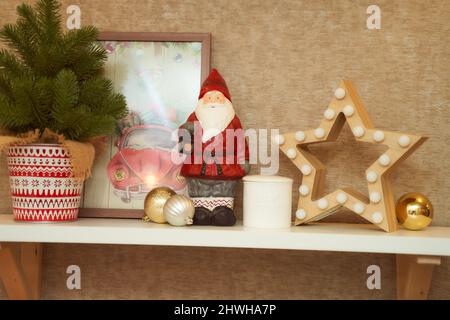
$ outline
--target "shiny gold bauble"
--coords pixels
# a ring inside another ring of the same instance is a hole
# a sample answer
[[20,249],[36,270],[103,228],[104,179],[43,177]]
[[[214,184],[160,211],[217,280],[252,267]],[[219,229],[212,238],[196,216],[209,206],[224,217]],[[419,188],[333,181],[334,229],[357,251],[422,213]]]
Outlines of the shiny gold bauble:
[[158,187],[149,192],[146,197],[144,202],[144,206],[145,218],[157,223],[165,223],[166,221],[164,217],[163,210],[165,204],[169,198],[176,194],[173,190],[167,187]]
[[397,218],[400,224],[404,227],[409,230],[420,230],[426,227],[431,223],[433,216],[433,208],[431,203],[428,198],[423,195],[419,193],[407,193],[400,198],[397,203],[396,208],[396,212]]

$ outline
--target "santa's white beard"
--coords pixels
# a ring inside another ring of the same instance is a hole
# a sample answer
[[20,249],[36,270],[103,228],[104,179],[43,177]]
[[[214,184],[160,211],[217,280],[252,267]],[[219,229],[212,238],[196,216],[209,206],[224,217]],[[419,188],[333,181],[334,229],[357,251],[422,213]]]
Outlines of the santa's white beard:
[[213,137],[217,135],[225,129],[233,119],[235,115],[234,109],[230,101],[226,101],[225,103],[221,104],[214,103],[210,104],[204,104],[200,100],[196,108],[195,113],[201,125],[203,130],[202,141],[205,142]]

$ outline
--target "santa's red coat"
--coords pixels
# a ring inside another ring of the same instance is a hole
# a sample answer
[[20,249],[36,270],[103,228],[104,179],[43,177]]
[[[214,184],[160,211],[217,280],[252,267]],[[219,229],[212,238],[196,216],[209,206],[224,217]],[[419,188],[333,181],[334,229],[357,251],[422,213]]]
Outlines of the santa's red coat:
[[[186,122],[194,122],[200,130],[195,131],[193,142],[193,149],[186,159],[181,169],[181,175],[185,177],[192,177],[208,179],[227,180],[233,180],[238,179],[244,176],[245,172],[241,164],[249,160],[249,154],[248,145],[239,119],[236,114],[225,130],[219,134],[211,138],[203,143],[201,138],[203,131],[194,111],[188,118]],[[229,131],[227,139],[227,130],[231,129],[233,133],[240,129],[233,137],[233,141],[228,141],[231,136]],[[230,153],[229,147],[231,143],[235,144]]]

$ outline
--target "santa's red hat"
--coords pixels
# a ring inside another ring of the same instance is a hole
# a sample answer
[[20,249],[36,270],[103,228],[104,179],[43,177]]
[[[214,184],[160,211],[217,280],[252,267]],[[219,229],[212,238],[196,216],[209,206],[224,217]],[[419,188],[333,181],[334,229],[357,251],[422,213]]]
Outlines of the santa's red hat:
[[216,90],[222,93],[227,99],[231,101],[231,97],[228,88],[224,79],[223,78],[216,69],[212,69],[211,73],[202,85],[198,99],[201,99],[207,92],[211,91]]

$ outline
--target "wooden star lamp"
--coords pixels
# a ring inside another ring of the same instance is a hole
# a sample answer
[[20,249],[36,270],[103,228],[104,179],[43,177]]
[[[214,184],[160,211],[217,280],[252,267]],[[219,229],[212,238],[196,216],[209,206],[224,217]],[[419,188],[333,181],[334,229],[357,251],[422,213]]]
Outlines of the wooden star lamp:
[[[300,194],[295,224],[298,225],[320,220],[334,213],[342,207],[346,208],[386,231],[391,232],[397,230],[397,221],[395,211],[395,204],[389,176],[392,171],[396,167],[422,144],[427,138],[421,136],[375,129],[352,82],[344,79],[336,91],[331,103],[324,113],[324,118],[318,128],[310,130],[293,132],[278,136],[276,142],[291,161],[299,168],[303,175],[302,183],[298,190]],[[379,157],[366,171],[366,177],[369,194],[369,198],[360,192],[350,188],[340,189],[324,196],[325,166],[308,151],[308,145],[336,140],[346,121],[357,140],[374,144],[381,144],[387,146],[388,150]]]

